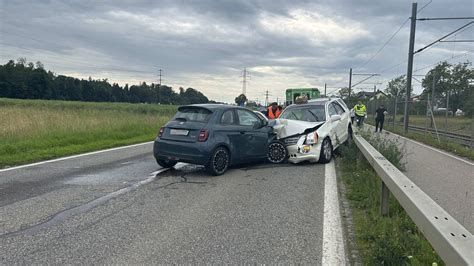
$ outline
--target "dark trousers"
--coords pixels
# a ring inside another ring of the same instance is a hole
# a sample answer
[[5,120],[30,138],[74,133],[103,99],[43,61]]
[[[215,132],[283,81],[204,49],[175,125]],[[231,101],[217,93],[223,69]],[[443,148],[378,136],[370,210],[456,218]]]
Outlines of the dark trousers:
[[379,132],[382,132],[383,127],[384,119],[380,119],[376,118],[375,120],[376,124],[376,129],[375,131],[376,133],[379,128]]
[[360,116],[356,115],[357,125],[359,127],[362,125],[365,117],[364,116]]

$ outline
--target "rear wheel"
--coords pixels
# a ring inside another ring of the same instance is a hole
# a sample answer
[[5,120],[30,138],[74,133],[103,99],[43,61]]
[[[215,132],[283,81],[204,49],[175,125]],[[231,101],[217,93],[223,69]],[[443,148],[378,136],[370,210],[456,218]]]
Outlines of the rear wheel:
[[218,147],[214,152],[212,155],[210,160],[206,168],[209,173],[216,176],[221,175],[227,170],[230,164],[230,155],[227,149],[223,147]]
[[330,162],[332,158],[333,148],[331,142],[329,138],[326,138],[321,145],[321,148],[319,162],[322,163],[326,163]]
[[177,161],[169,160],[157,159],[157,162],[161,167],[166,168],[170,168],[176,165],[177,163]]
[[267,158],[271,163],[273,163],[277,164],[282,163],[286,161],[288,157],[288,152],[285,145],[282,142],[278,141],[274,141],[269,144]]

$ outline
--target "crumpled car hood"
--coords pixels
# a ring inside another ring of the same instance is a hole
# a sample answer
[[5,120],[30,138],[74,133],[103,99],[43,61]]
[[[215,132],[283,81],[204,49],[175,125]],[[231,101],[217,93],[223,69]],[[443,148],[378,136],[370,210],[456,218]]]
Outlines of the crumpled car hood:
[[293,136],[309,133],[318,129],[325,122],[310,122],[294,120],[281,119],[270,120],[269,125],[273,127],[274,131],[277,135],[278,139],[281,139]]

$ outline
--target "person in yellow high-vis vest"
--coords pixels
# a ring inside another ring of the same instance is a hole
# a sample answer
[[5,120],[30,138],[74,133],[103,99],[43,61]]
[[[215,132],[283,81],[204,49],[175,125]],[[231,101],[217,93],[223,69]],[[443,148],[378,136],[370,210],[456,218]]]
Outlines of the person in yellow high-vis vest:
[[360,100],[357,105],[354,106],[354,108],[357,124],[358,127],[361,127],[363,124],[364,119],[367,113],[366,111],[366,107]]

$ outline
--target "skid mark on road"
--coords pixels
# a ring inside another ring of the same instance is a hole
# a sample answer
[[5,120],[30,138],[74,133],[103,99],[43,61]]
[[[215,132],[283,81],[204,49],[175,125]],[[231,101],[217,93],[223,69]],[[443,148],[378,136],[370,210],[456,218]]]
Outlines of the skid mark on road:
[[[74,216],[79,214],[84,213],[96,207],[105,203],[114,198],[137,189],[138,188],[155,180],[158,176],[160,174],[166,171],[170,170],[170,168],[164,168],[150,174],[149,177],[143,180],[132,185],[113,192],[105,195],[89,202],[83,205],[71,208],[63,211],[56,214],[46,221],[28,228],[0,235],[0,237],[11,236],[21,234],[32,235],[37,233],[51,226],[59,224],[63,222],[67,219]],[[178,169],[184,165],[182,164],[175,165],[175,169]]]

